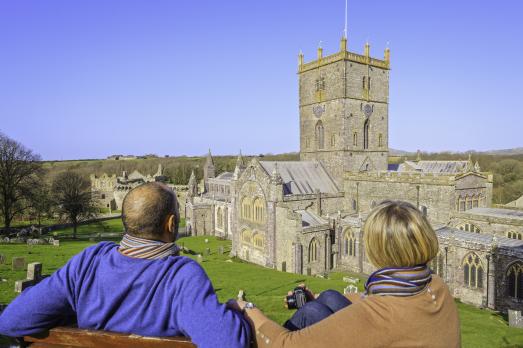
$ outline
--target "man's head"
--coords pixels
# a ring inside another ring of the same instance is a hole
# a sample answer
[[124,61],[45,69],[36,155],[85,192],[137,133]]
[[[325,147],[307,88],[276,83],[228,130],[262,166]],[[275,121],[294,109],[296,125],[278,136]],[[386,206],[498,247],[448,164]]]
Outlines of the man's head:
[[150,182],[139,186],[131,190],[124,198],[122,209],[122,220],[126,233],[137,237],[171,242],[175,240],[178,229],[179,217],[179,210],[176,196],[172,190],[162,183],[154,182]]

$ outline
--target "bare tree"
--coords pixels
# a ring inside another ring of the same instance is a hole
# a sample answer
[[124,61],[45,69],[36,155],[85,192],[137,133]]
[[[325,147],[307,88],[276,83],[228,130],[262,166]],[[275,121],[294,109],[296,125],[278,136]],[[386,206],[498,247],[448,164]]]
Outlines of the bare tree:
[[29,203],[29,210],[32,216],[36,218],[38,225],[41,226],[42,217],[52,217],[53,205],[51,194],[51,190],[50,186],[44,177],[40,176],[40,183],[33,188],[28,199]]
[[36,175],[41,168],[40,159],[39,155],[35,154],[20,143],[0,133],[0,210],[5,226],[8,230],[14,217],[23,212],[29,207],[29,202],[27,198],[30,196],[31,190],[37,184]]
[[91,194],[90,185],[89,181],[77,173],[72,171],[67,171],[61,173],[55,177],[52,186],[52,194],[56,210],[60,217],[73,225],[73,238],[77,238],[77,227],[79,223],[88,219],[96,216],[97,212],[96,206]]

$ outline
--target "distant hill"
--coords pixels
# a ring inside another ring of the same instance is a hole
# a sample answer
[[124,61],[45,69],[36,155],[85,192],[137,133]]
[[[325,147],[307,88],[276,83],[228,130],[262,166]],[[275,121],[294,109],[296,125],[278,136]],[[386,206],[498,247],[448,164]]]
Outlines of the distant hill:
[[[433,152],[436,153],[462,154],[474,153],[472,154],[496,155],[502,156],[523,155],[523,147],[517,147],[518,148],[482,151],[471,150],[460,152],[451,152],[447,151]],[[416,154],[416,152],[411,152],[403,150],[390,148],[388,153],[392,156],[411,156]],[[421,152],[426,153],[425,150]]]

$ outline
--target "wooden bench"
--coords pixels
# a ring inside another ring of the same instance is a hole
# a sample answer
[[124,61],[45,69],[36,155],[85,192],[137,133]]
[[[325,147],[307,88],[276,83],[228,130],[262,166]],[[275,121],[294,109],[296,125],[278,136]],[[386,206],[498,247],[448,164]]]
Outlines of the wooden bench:
[[106,331],[87,330],[70,327],[58,327],[52,329],[47,332],[32,336],[24,336],[24,342],[32,348],[43,347],[49,348],[54,347],[129,347],[142,347],[197,348],[189,339],[182,337],[148,337],[131,334],[125,334]]

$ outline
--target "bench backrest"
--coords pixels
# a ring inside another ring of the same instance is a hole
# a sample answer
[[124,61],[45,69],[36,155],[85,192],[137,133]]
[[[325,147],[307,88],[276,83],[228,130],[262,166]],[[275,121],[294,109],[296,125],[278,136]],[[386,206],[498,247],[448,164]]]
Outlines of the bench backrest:
[[32,336],[25,336],[24,341],[34,348],[39,347],[103,347],[154,347],[197,348],[189,339],[182,337],[147,337],[131,334],[126,334],[104,331],[87,330],[69,327],[56,327],[44,333]]

